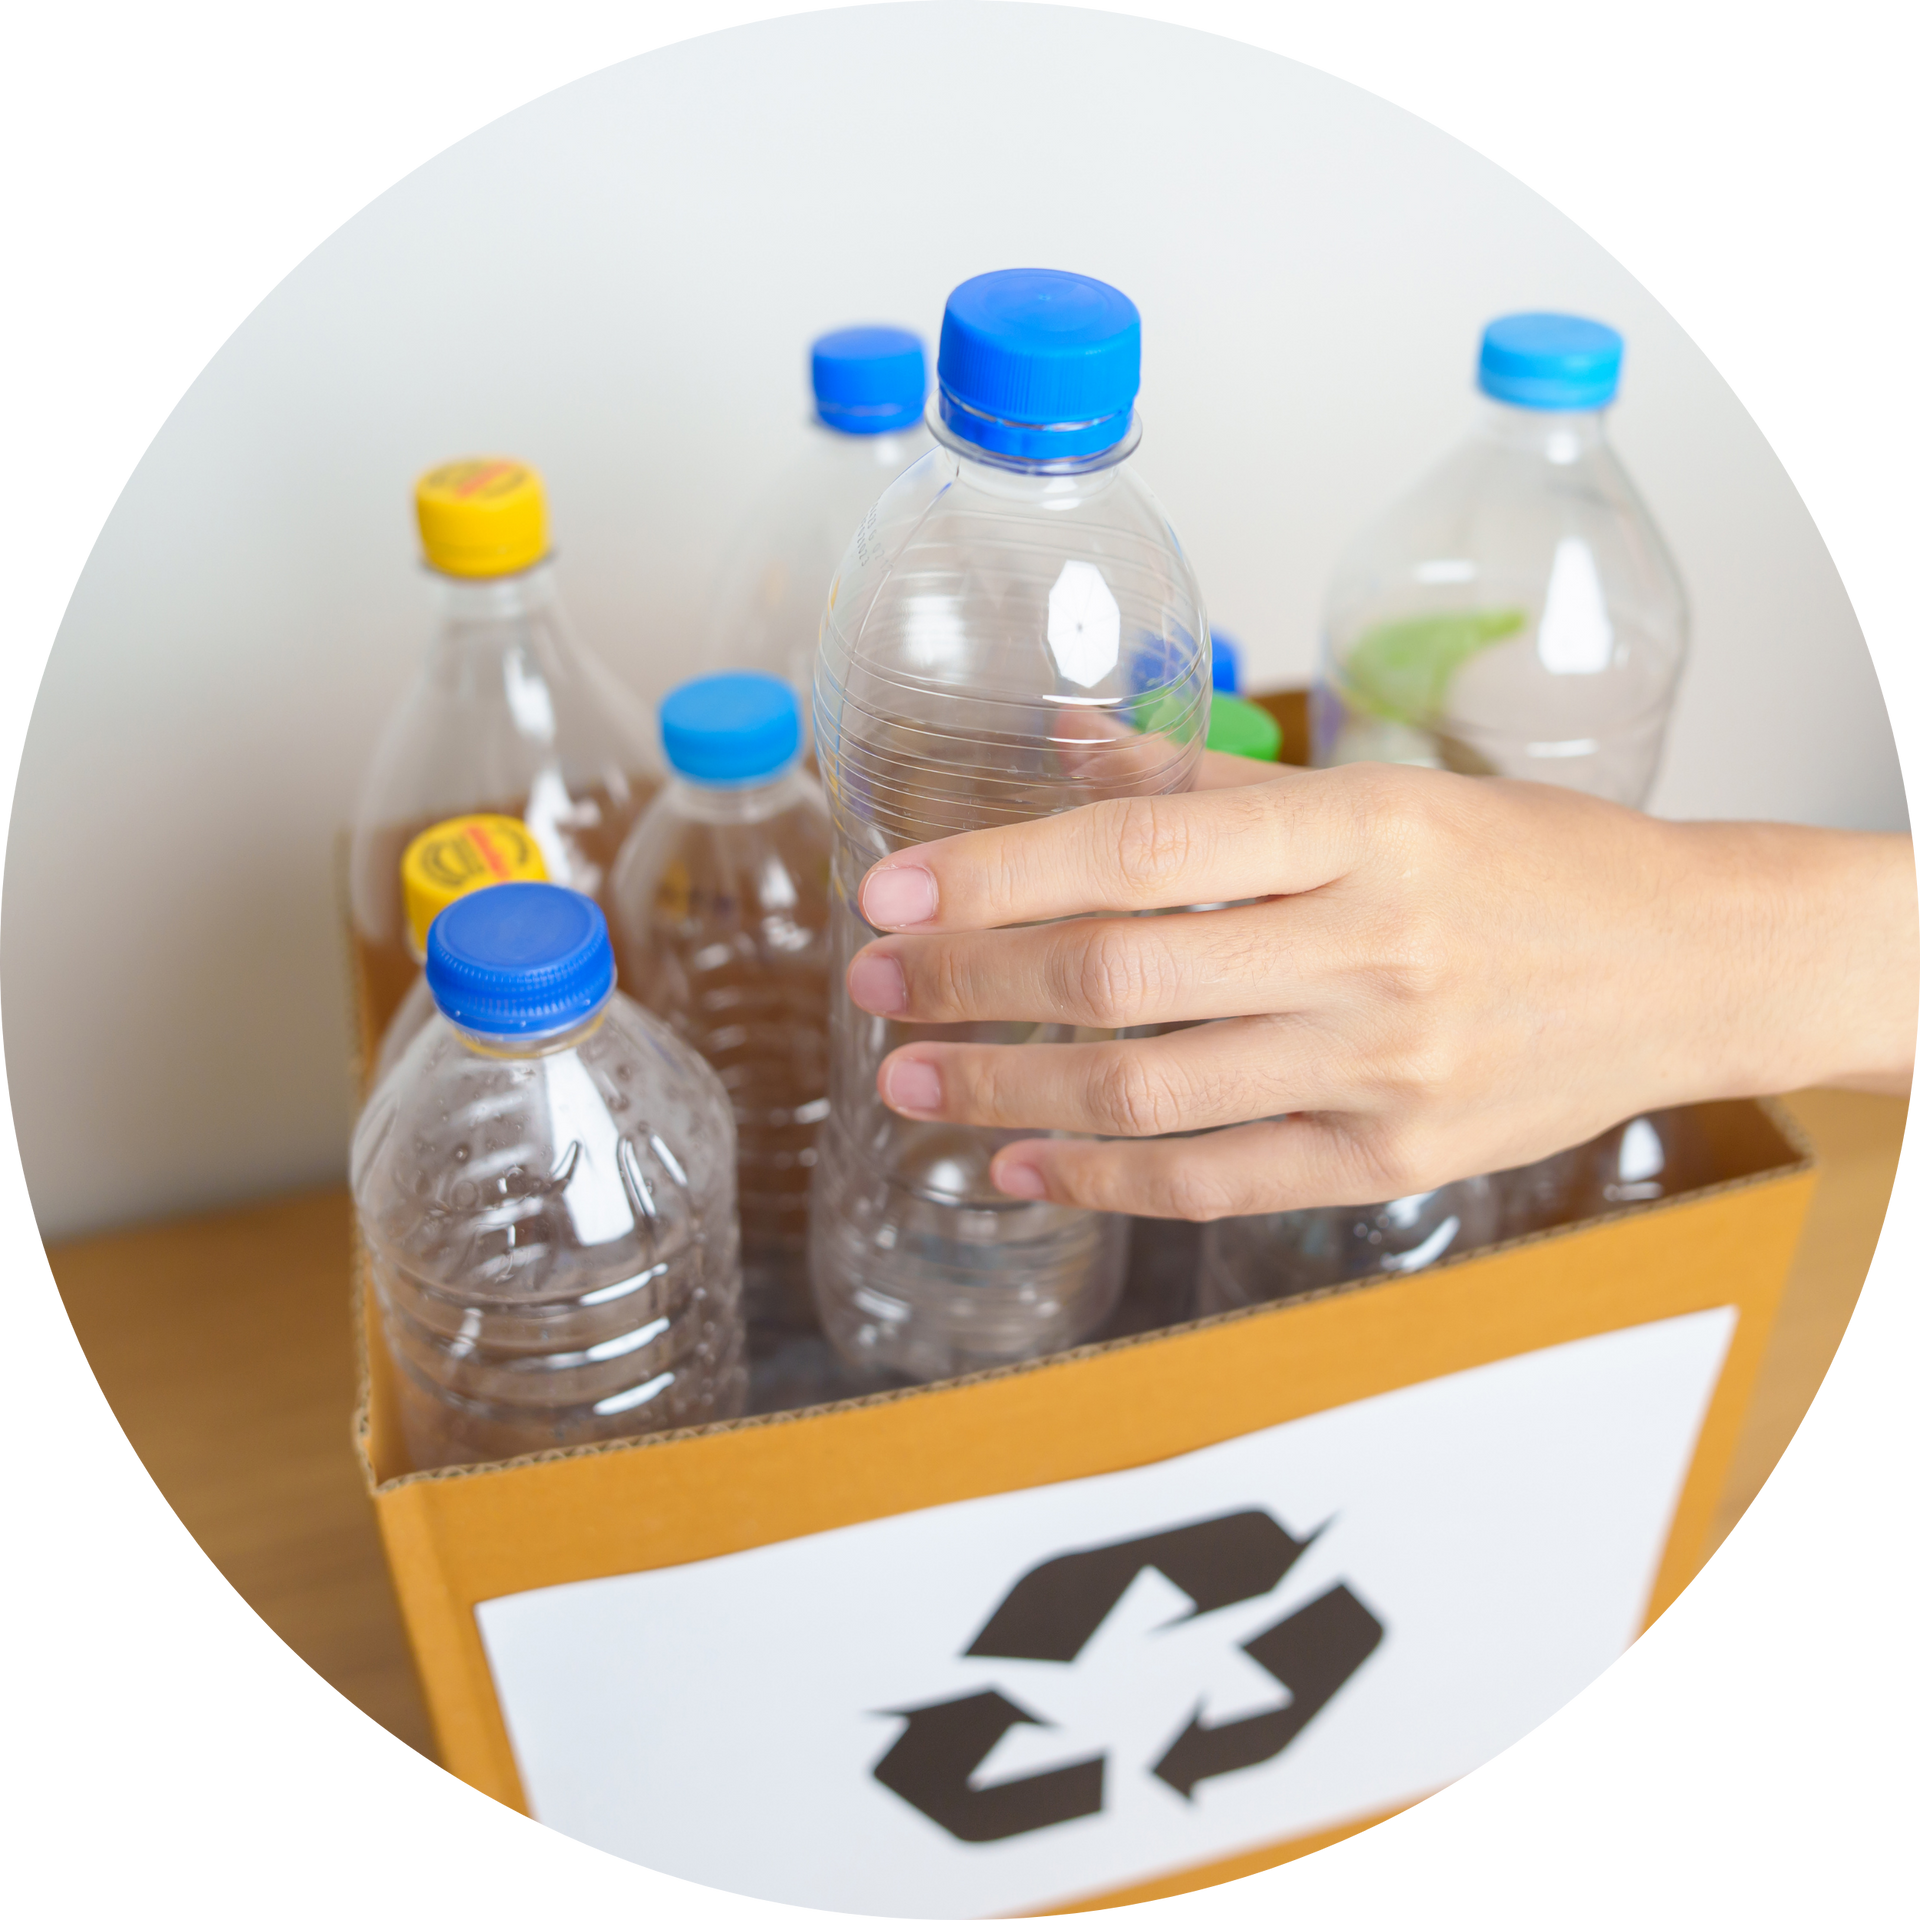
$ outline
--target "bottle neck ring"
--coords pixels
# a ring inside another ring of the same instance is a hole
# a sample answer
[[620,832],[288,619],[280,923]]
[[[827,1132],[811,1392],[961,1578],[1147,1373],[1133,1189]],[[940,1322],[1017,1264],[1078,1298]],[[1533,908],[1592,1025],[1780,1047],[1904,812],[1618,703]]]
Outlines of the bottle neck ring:
[[[929,415],[926,424],[937,441],[957,456],[1006,471],[1047,476],[1093,473],[1119,464],[1136,450],[1143,431],[1138,409],[1130,409],[1118,436],[1085,451],[1074,449],[1075,436],[1112,432],[1106,422],[1085,423],[1065,428],[1016,428],[1014,423],[992,422],[995,427],[1006,428],[1012,445],[988,444],[974,437],[986,416],[972,416],[941,388],[938,411]],[[1059,439],[1050,441],[1044,436],[1058,434]]]
[[613,996],[613,989],[586,1018],[555,1028],[523,1034],[482,1033],[464,1026],[441,1010],[466,1050],[485,1058],[503,1060],[532,1059],[570,1050],[584,1043],[602,1024]]

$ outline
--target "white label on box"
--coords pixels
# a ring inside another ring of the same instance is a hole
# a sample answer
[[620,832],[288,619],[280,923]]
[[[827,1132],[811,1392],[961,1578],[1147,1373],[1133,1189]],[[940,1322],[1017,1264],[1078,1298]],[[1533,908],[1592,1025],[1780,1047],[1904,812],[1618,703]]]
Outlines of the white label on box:
[[1737,1313],[1729,1306],[1582,1340],[1360,1401],[1137,1469],[936,1507],[687,1565],[494,1598],[475,1609],[523,1782],[537,1818],[583,1842],[690,1880],[797,1905],[934,1920],[1032,1910],[1316,1831],[1416,1797],[1465,1774],[1553,1713],[1622,1651],[1637,1630]]

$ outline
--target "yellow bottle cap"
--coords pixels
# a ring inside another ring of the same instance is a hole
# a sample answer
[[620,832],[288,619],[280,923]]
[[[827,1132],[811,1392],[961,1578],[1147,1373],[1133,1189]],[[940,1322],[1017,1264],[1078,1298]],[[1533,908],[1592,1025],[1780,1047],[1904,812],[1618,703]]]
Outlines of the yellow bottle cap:
[[507,881],[545,881],[548,876],[540,851],[523,822],[506,816],[482,814],[450,819],[426,830],[410,841],[401,860],[401,875],[407,920],[417,953],[425,953],[428,929],[439,912],[464,894]]
[[548,551],[544,491],[537,472],[525,464],[503,458],[458,460],[435,468],[416,482],[415,509],[427,561],[438,571],[464,578],[488,578],[522,571],[543,559]]

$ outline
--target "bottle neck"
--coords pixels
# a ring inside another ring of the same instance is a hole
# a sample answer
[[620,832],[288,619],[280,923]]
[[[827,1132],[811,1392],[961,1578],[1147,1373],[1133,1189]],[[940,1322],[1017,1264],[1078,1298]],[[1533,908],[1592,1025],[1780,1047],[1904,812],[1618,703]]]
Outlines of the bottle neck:
[[532,1060],[568,1051],[584,1043],[604,1021],[612,992],[583,1020],[566,1027],[528,1035],[498,1035],[478,1033],[464,1027],[443,1013],[462,1045],[470,1052],[485,1058],[507,1061]]
[[848,433],[815,417],[814,430],[831,448],[835,457],[848,466],[862,469],[870,467],[891,477],[926,449],[929,444],[924,421],[917,417],[896,428],[872,434]]
[[1081,494],[1098,490],[1138,447],[1143,433],[1139,413],[1130,411],[1126,432],[1109,447],[1069,459],[1032,459],[983,447],[956,431],[950,419],[938,412],[930,413],[926,423],[935,440],[958,460],[965,476],[995,492],[1026,491],[1042,502],[1071,495],[1077,482]]
[[571,678],[575,667],[575,652],[550,559],[520,573],[489,579],[467,579],[432,573],[441,618],[425,665],[429,680],[449,688],[498,682],[503,685],[519,731],[531,740],[551,740],[555,726],[550,688]]
[[716,826],[751,824],[779,814],[804,799],[811,782],[796,761],[765,779],[736,785],[715,785],[690,780],[676,773],[668,786],[674,806],[685,817]]
[[550,557],[520,572],[487,578],[471,578],[448,574],[429,567],[444,623],[450,627],[475,628],[518,621],[557,609],[558,597],[553,561]]
[[1551,410],[1517,406],[1482,396],[1477,430],[1481,437],[1511,451],[1530,454],[1556,466],[1572,465],[1605,447],[1605,410]]

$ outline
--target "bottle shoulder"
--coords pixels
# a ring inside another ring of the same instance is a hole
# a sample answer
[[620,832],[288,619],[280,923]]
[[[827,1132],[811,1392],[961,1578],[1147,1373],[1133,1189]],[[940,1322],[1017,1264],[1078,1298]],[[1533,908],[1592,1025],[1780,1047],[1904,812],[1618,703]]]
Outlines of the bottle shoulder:
[[1336,564],[1328,597],[1330,622],[1350,605],[1409,590],[1466,589],[1465,597],[1482,602],[1501,596],[1523,603],[1542,598],[1557,558],[1569,542],[1584,548],[1607,598],[1662,626],[1685,622],[1685,595],[1676,566],[1626,469],[1604,440],[1563,464],[1474,435],[1458,446],[1352,539]]
[[843,691],[856,669],[1026,702],[1050,696],[1110,702],[1179,680],[1195,668],[1204,647],[1205,610],[1197,577],[1165,513],[1129,462],[1086,475],[1012,474],[935,448],[895,481],[862,522],[833,581],[822,626],[820,671]]
[[627,840],[613,877],[610,912],[629,952],[702,938],[707,930],[732,933],[775,921],[788,930],[824,930],[829,919],[832,830],[826,802],[817,782],[797,770],[781,781],[751,794],[716,795],[672,781],[651,804]]
[[510,608],[494,619],[445,620],[430,636],[414,678],[385,723],[359,789],[355,822],[374,828],[438,809],[434,816],[524,794],[536,772],[557,766],[570,787],[603,786],[638,776],[652,785],[664,776],[653,711],[601,658],[576,638],[556,598],[527,609]]
[[734,1125],[725,1092],[711,1068],[662,1022],[616,992],[594,1030],[576,1046],[545,1054],[504,1059],[476,1052],[436,1013],[371,1097],[354,1134],[350,1175],[359,1218],[377,1254],[404,1263],[417,1277],[452,1293],[494,1297],[509,1283],[520,1298],[566,1293],[578,1269],[639,1266],[700,1234],[709,1215],[732,1206]]
[[789,654],[812,643],[831,580],[864,516],[903,469],[919,459],[932,443],[923,425],[904,433],[852,437],[815,425],[798,454],[758,489],[730,535],[708,599],[708,630],[714,659],[724,665],[786,672]]

